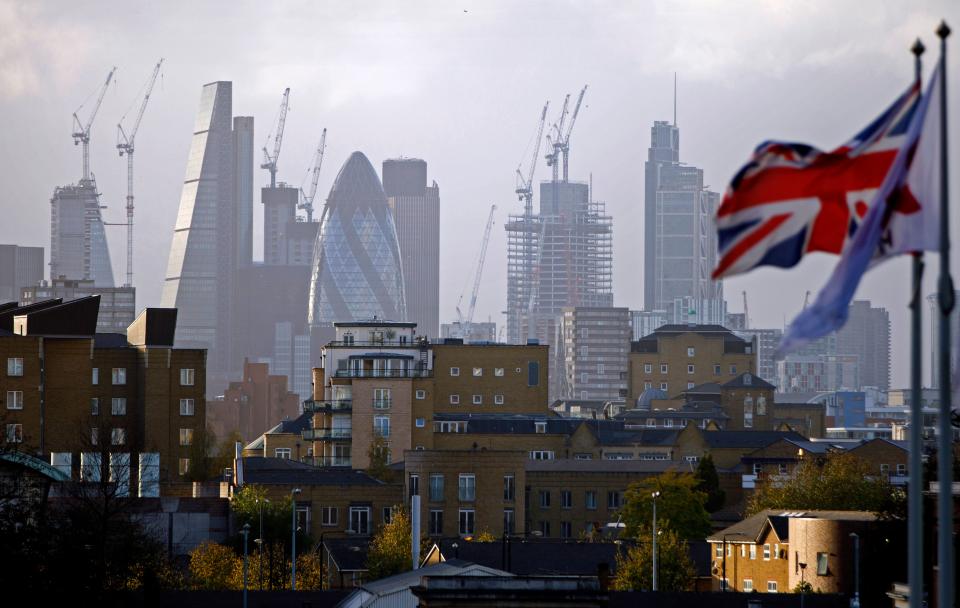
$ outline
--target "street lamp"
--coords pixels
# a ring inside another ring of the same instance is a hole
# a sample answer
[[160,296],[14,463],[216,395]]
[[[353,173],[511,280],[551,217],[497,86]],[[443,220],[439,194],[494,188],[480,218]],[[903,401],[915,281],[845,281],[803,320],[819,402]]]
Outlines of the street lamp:
[[859,589],[859,535],[853,532],[848,535],[853,539],[854,547],[854,596],[852,599],[850,604],[851,608],[860,608]]
[[658,578],[657,555],[657,529],[656,506],[656,502],[662,493],[660,491],[656,491],[651,494],[653,502],[652,533],[653,540],[652,551],[652,591],[658,591]]
[[798,562],[801,572],[801,581],[800,602],[801,608],[803,608],[804,604],[804,597],[806,588],[805,583],[805,570],[808,564],[804,562]]
[[248,599],[247,594],[248,584],[247,586],[248,576],[248,539],[250,528],[249,523],[245,523],[242,529],[244,552],[243,586],[243,608],[247,608]]
[[292,515],[291,544],[291,590],[296,591],[296,533],[297,529],[296,520],[296,496],[301,493],[301,488],[294,488],[291,492],[291,511]]
[[259,538],[255,539],[255,542],[258,546],[259,591],[263,591],[263,545],[264,541],[263,518],[263,504],[271,502],[267,498],[260,499],[259,496],[256,500],[258,505],[259,517]]

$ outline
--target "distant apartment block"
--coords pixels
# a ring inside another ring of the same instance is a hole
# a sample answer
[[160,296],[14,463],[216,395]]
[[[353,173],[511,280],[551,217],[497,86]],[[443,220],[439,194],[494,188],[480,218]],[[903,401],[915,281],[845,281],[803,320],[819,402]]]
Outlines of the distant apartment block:
[[779,329],[747,328],[749,329],[737,329],[733,332],[742,338],[754,341],[757,347],[757,373],[761,378],[774,383],[777,377],[776,364],[776,352],[782,338],[783,332]]
[[556,375],[559,385],[557,393],[559,398],[595,400],[624,399],[627,393],[628,355],[631,335],[630,312],[627,308],[565,307],[562,312],[559,326],[560,338],[557,342],[559,361]]
[[891,334],[889,313],[886,309],[872,306],[869,301],[855,300],[849,307],[849,314],[846,324],[837,332],[836,353],[847,355],[857,355],[859,363],[859,384],[856,388],[869,386],[884,390],[890,389],[890,364]]
[[0,245],[0,302],[8,302],[20,300],[22,288],[39,284],[44,276],[44,249],[40,247],[26,247],[15,245]]
[[207,421],[217,437],[223,438],[233,431],[238,431],[243,439],[248,442],[285,420],[296,419],[300,413],[300,400],[297,394],[288,390],[288,379],[286,375],[271,374],[268,363],[244,361],[242,379],[231,382],[221,397],[210,401],[207,408]]
[[462,339],[467,343],[488,342],[490,343],[497,342],[497,327],[495,322],[473,322],[468,324],[455,321],[451,323],[445,323],[441,325],[441,331],[440,335],[441,339],[453,338]]
[[666,311],[658,310],[651,311],[643,310],[630,311],[630,320],[632,336],[630,340],[635,341],[654,332],[658,328],[669,323],[668,315]]
[[97,333],[126,333],[127,328],[135,320],[135,288],[130,286],[116,287],[97,287],[92,280],[78,280],[56,279],[48,283],[44,281],[22,289],[19,298],[21,304],[26,305],[56,298],[67,301],[94,295],[100,296],[100,303],[97,321]]
[[776,362],[776,383],[778,391],[784,393],[795,393],[849,391],[857,391],[861,385],[859,372],[860,362],[858,355],[801,355],[789,354],[783,359]]

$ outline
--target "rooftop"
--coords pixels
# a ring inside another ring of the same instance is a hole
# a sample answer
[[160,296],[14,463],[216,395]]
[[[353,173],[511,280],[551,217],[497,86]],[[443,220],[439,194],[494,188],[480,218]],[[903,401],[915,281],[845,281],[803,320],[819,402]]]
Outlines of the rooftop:
[[362,471],[336,467],[320,468],[289,459],[261,457],[246,457],[242,459],[243,465],[243,482],[247,484],[316,486],[370,486],[383,485],[383,483]]

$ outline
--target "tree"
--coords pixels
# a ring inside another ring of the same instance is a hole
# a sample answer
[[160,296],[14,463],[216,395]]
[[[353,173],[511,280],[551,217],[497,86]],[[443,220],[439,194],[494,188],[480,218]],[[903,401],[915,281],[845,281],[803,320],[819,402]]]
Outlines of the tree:
[[[657,548],[658,568],[658,591],[688,591],[692,586],[696,574],[694,566],[690,558],[687,543],[671,530],[663,530],[658,536]],[[616,590],[652,590],[652,544],[649,540],[632,546],[626,551],[626,555],[618,555],[616,575],[612,584]],[[651,528],[640,530],[640,537],[651,538]]]
[[242,569],[242,559],[236,555],[232,549],[211,541],[206,541],[194,549],[190,554],[189,570],[191,587],[197,590],[220,590],[236,588],[235,575],[238,568]]
[[876,475],[867,463],[851,454],[841,453],[830,457],[822,464],[813,460],[801,462],[792,480],[773,482],[769,480],[762,482],[748,504],[748,514],[754,514],[765,509],[804,510],[856,510],[873,512],[882,515],[905,515],[905,498],[902,490],[896,489],[885,479]]
[[322,590],[326,575],[325,566],[319,556],[314,553],[305,553],[297,557],[297,589],[305,591],[312,590]]
[[705,493],[707,497],[704,507],[710,514],[719,510],[725,505],[725,492],[720,488],[719,477],[712,456],[708,453],[701,458],[698,464],[696,471],[697,483],[695,487],[697,491]]
[[367,471],[368,474],[376,479],[389,483],[394,482],[394,471],[389,467],[390,461],[390,456],[389,445],[383,437],[377,434],[372,442],[368,451],[369,465]]
[[[403,508],[396,508],[390,522],[381,526],[370,543],[366,563],[371,580],[382,578],[412,569],[411,542],[411,523],[409,514]],[[428,537],[422,536],[420,542],[421,548],[420,555],[425,555],[430,545]]]
[[[250,524],[249,550],[251,554],[263,553],[264,589],[282,589],[289,586],[289,561],[291,530],[291,500],[288,493],[279,498],[268,498],[266,488],[246,483],[240,491],[235,494],[230,504],[238,530],[245,524]],[[298,553],[313,547],[308,531],[297,532]],[[254,540],[260,536],[260,516],[262,510],[264,545],[255,545]],[[242,549],[242,537],[235,535],[231,542],[238,554]],[[256,570],[250,570],[257,575],[256,582],[259,585],[259,561]],[[286,575],[284,575],[283,564],[286,564]]]
[[652,493],[659,491],[661,495],[656,499],[658,529],[671,530],[683,539],[703,539],[710,533],[711,528],[709,515],[704,507],[707,497],[705,493],[696,490],[697,478],[688,473],[680,474],[673,472],[667,472],[657,476],[644,479],[630,485],[626,493],[624,506],[622,512],[622,520],[626,527],[625,534],[630,537],[639,538],[639,531],[650,526],[652,521],[653,502]]

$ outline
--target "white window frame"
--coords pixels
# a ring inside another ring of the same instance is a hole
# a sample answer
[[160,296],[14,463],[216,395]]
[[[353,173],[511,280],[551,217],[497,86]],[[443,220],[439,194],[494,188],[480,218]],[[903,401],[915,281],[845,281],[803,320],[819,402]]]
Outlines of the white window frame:
[[99,402],[99,398],[94,397],[90,399],[91,411],[91,415],[99,415],[100,411]]
[[644,366],[644,373],[651,374],[652,372],[653,367],[651,363],[645,363]]
[[23,364],[23,357],[9,357],[7,360],[7,375],[10,377],[21,377],[24,375]]
[[756,560],[757,552],[757,548],[756,544],[750,544],[749,549],[749,559],[752,560]]
[[472,375],[475,377],[482,377],[483,373],[483,368],[481,367],[473,367],[472,370]]
[[460,398],[459,394],[451,394],[449,397],[449,403],[452,405],[459,405],[460,403]]
[[113,385],[126,385],[126,368],[112,368],[111,375],[111,381]]
[[470,536],[475,533],[476,525],[476,513],[475,509],[459,509],[458,518],[458,528],[460,536]]
[[535,434],[545,434],[547,430],[547,425],[546,421],[535,421]]
[[195,369],[191,368],[180,368],[180,386],[194,386],[195,382]]
[[193,428],[179,428],[179,446],[184,447],[190,446],[193,444],[194,430]]
[[503,377],[504,375],[504,368],[500,367],[496,367],[498,368],[494,368],[494,375],[497,377]]
[[421,417],[415,419],[415,424],[416,428],[425,428],[426,424],[426,422],[425,418]]
[[126,398],[122,397],[112,397],[111,400],[111,415],[116,416],[121,416],[126,415]]
[[288,447],[276,447],[274,457],[282,459],[292,459],[292,449]]
[[777,581],[767,581],[767,593],[778,593],[778,586]]
[[190,458],[183,457],[178,459],[178,467],[179,475],[183,476],[188,474],[190,469]]
[[531,460],[555,460],[555,452],[551,450],[530,450],[529,455]]
[[695,347],[687,347],[687,356],[690,357],[695,357]]
[[753,590],[753,583],[752,579],[743,579],[743,583],[742,590],[745,592],[752,592]]
[[459,377],[460,375],[460,368],[458,367],[451,367],[449,368],[450,374],[450,376],[455,377]]
[[668,391],[668,383],[666,382],[661,382],[660,385],[660,390],[665,391],[665,392]]
[[8,423],[6,426],[6,443],[23,443],[23,431],[21,423]]
[[475,405],[482,405],[483,401],[483,397],[482,394],[473,394],[472,397],[472,404]]
[[13,390],[11,391],[7,391],[6,402],[6,409],[11,410],[23,410],[24,400],[23,391],[19,390]]
[[768,542],[763,545],[763,560],[768,562],[771,558],[771,546]]
[[93,369],[92,367],[91,381],[92,385],[98,385],[99,383],[99,368],[94,367]]
[[111,445],[117,446],[118,445],[126,445],[126,429],[121,427],[115,427],[111,429]]
[[339,509],[335,506],[321,506],[321,526],[337,526],[339,521]]
[[390,438],[390,417],[385,415],[381,416],[373,416],[373,427],[376,435],[386,439]]
[[426,391],[422,389],[418,389],[415,393],[415,399],[419,400],[423,400],[426,399]]
[[504,403],[504,395],[500,394],[495,394],[494,397],[494,404],[497,405],[503,405]]
[[461,502],[476,502],[476,476],[472,473],[462,473],[458,475],[458,500]]
[[195,400],[192,398],[182,398],[179,400],[180,406],[180,416],[195,416]]
[[660,372],[661,374],[665,374],[669,373],[668,370],[668,364],[664,363],[660,363]]
[[692,364],[688,364],[687,367],[687,373],[690,374],[695,374],[695,365]]

